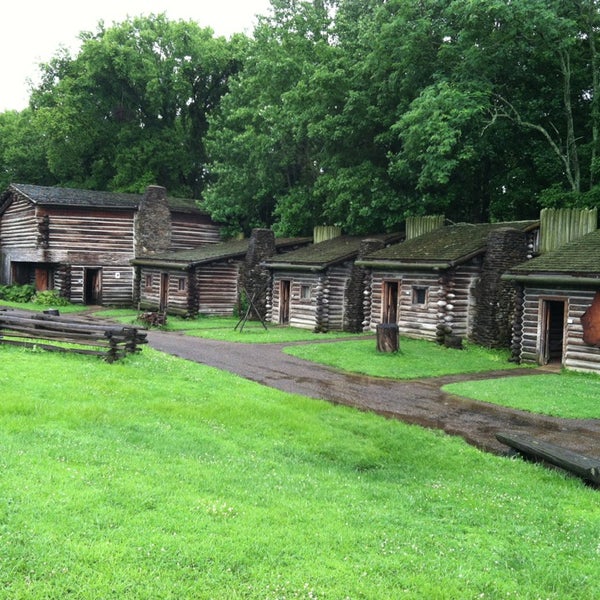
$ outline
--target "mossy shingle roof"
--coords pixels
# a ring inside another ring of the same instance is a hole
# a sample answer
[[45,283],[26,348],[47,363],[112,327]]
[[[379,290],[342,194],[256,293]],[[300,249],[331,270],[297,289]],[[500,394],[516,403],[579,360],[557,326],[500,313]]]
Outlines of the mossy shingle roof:
[[380,239],[385,242],[399,240],[399,234],[381,234],[369,236],[342,236],[306,246],[295,251],[273,257],[265,261],[266,266],[275,269],[284,269],[288,267],[299,269],[305,268],[310,269],[322,269],[335,264],[356,258],[360,249],[361,241],[368,239]]
[[[128,209],[135,210],[138,206],[143,196],[142,194],[135,194],[64,188],[23,184],[11,184],[9,189],[21,194],[34,204],[45,206],[102,208]],[[178,212],[189,212],[206,214],[206,212],[198,206],[195,200],[191,199],[174,198],[168,197],[167,201],[171,210]]]
[[458,224],[440,228],[416,237],[399,244],[395,244],[370,254],[359,262],[367,266],[374,266],[384,264],[399,268],[408,264],[417,266],[442,268],[460,264],[481,253],[485,252],[487,245],[487,238],[491,231],[501,228],[516,228],[526,232],[538,226],[538,221],[515,221],[511,222],[472,224]]
[[516,275],[539,274],[560,274],[575,277],[600,277],[600,230],[596,230],[566,244],[555,250],[546,253],[510,269],[507,273]]
[[[184,269],[194,266],[232,258],[243,258],[247,253],[250,240],[246,238],[241,240],[231,240],[219,243],[209,244],[193,249],[159,253],[134,259],[131,264],[142,266],[159,266],[163,268],[171,266],[177,269]],[[307,238],[275,238],[275,245],[278,250],[308,242]]]

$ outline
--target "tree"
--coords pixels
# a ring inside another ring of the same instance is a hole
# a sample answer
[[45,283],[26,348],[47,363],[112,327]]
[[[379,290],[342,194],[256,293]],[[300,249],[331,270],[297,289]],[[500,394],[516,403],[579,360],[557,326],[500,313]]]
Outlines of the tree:
[[330,43],[330,17],[328,4],[320,1],[312,3],[289,0],[272,0],[271,15],[261,18],[246,52],[243,70],[231,85],[231,90],[211,119],[208,145],[211,158],[210,173],[214,180],[207,193],[206,203],[214,218],[229,221],[232,230],[248,232],[252,227],[276,225],[282,233],[306,233],[320,217],[320,211],[311,191],[320,171],[317,147],[312,144],[309,129],[316,120],[314,112],[317,108],[312,102],[312,84],[320,75],[333,49]]
[[96,33],[81,33],[82,48],[75,58],[60,57],[44,66],[42,83],[31,98],[37,124],[48,135],[47,154],[50,170],[62,184],[91,188],[138,192],[151,183],[163,185],[173,193],[199,198],[205,186],[207,173],[204,140],[208,127],[208,116],[216,107],[227,89],[228,79],[239,67],[238,48],[243,42],[236,38],[229,42],[222,38],[214,38],[212,30],[202,29],[194,22],[168,21],[164,15],[132,18],[106,29],[101,22]]

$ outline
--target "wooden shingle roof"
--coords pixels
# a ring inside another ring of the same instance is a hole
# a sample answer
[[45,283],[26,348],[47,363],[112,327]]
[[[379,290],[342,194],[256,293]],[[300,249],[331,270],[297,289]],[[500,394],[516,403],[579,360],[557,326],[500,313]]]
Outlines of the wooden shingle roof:
[[[248,250],[250,240],[246,238],[241,240],[231,240],[213,244],[209,244],[193,249],[159,253],[149,256],[139,257],[131,261],[131,264],[138,266],[149,266],[159,268],[170,268],[184,270],[198,265],[211,263],[216,261],[244,257]],[[275,249],[282,249],[307,242],[307,238],[275,238]]]
[[558,282],[562,279],[566,283],[580,279],[600,279],[600,230],[596,230],[566,244],[555,250],[546,253],[510,269],[504,277],[506,279],[552,281]]
[[514,228],[526,231],[534,229],[539,225],[539,221],[514,221],[510,222],[471,224],[458,224],[440,228],[398,244],[393,245],[375,252],[365,257],[359,264],[372,267],[443,269],[461,264],[486,251],[488,235],[494,230],[502,228]]
[[356,258],[360,249],[361,241],[368,239],[380,239],[387,243],[399,240],[400,234],[380,234],[369,236],[342,236],[307,246],[286,254],[273,257],[265,261],[265,266],[275,269],[316,270],[324,269],[332,265]]
[[[43,206],[70,207],[95,208],[105,208],[131,210],[137,209],[142,198],[143,194],[134,194],[114,192],[109,192],[24,184],[11,184],[2,199],[7,199],[12,191],[29,200],[33,204]],[[168,197],[167,202],[172,211],[207,214],[198,206],[195,200]]]

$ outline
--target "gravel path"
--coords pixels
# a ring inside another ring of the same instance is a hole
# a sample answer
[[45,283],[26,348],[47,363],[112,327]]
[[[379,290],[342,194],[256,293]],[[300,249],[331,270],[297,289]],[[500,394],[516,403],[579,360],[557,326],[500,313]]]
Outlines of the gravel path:
[[442,430],[449,434],[462,436],[466,441],[484,450],[500,454],[507,453],[507,447],[496,440],[496,432],[526,433],[600,459],[600,419],[586,420],[568,420],[537,415],[446,394],[440,388],[447,383],[495,377],[516,377],[532,373],[532,369],[518,369],[507,371],[406,381],[398,381],[345,373],[331,368],[314,364],[283,353],[282,348],[292,344],[246,344],[215,341],[174,333],[150,331],[148,337],[150,346],[173,355],[228,371],[250,380],[284,391],[371,411],[409,423]]

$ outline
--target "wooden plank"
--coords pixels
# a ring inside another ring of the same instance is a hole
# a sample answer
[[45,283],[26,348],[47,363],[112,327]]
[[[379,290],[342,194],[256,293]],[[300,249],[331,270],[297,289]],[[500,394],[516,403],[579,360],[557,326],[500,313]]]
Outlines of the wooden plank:
[[501,442],[515,449],[524,455],[537,458],[575,474],[584,479],[600,485],[600,459],[586,456],[557,445],[539,440],[531,436],[521,434],[497,433],[496,438]]

